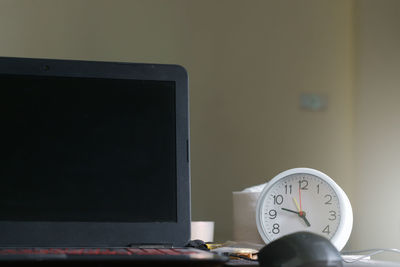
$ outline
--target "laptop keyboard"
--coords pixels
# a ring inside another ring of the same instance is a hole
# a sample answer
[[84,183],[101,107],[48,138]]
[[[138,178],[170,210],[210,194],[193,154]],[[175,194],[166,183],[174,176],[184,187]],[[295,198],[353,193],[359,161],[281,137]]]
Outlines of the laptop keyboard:
[[134,255],[187,255],[194,254],[197,252],[189,249],[169,248],[162,249],[140,248],[0,248],[0,255],[125,255],[129,256]]

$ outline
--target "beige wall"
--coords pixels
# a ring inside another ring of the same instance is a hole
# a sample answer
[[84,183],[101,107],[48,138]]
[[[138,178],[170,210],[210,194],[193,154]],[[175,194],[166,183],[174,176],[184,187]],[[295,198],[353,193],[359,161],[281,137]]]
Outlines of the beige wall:
[[[234,1],[226,8],[226,3],[216,7],[207,16],[207,21],[212,27],[212,60],[204,65],[206,72],[198,67],[192,72],[191,97],[192,140],[193,218],[217,220],[217,240],[231,239],[231,192],[251,185],[263,183],[285,169],[302,166],[312,167],[324,171],[333,177],[351,196],[352,184],[352,127],[353,123],[352,100],[352,58],[351,7],[348,1],[270,1],[250,2]],[[325,112],[307,112],[299,109],[299,96],[301,92],[314,92],[328,95],[329,105]]]
[[[192,202],[194,220],[216,220],[216,239],[221,241],[231,239],[232,221],[231,192],[248,186],[265,182],[281,171],[290,168],[304,166],[323,170],[340,184],[353,200],[353,124],[353,53],[352,0],[305,0],[247,1],[229,0],[176,1],[152,0],[130,1],[97,1],[56,0],[26,1],[0,0],[0,56],[60,58],[120,61],[175,63],[184,65],[189,70],[191,94]],[[317,113],[299,109],[299,97],[302,92],[320,93],[328,98],[328,108]]]
[[[394,0],[377,1],[369,0],[356,1],[355,21],[356,25],[356,71],[356,130],[355,134],[357,178],[354,188],[354,192],[357,197],[356,202],[355,220],[356,226],[353,232],[353,245],[358,248],[365,248],[378,247],[387,248],[391,247],[400,248],[400,214],[399,210],[400,196],[399,192],[400,186],[400,64],[400,1]],[[400,255],[387,254],[383,257],[400,260]]]

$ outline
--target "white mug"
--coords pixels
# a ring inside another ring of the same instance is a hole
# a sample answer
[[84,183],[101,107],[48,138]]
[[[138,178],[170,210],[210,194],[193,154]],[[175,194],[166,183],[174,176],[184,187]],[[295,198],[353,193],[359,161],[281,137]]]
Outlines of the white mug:
[[195,240],[197,239],[201,240],[205,242],[213,242],[214,240],[214,221],[192,221],[191,224],[191,240]]

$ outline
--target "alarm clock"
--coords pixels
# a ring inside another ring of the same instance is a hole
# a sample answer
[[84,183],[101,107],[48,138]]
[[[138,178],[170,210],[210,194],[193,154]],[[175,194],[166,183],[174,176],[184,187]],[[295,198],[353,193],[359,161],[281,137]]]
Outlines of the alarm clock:
[[263,240],[266,244],[276,239],[289,234],[300,231],[306,231],[321,235],[330,240],[335,247],[340,251],[346,244],[350,236],[353,223],[353,216],[351,204],[345,192],[327,175],[317,170],[308,168],[295,168],[283,172],[274,177],[263,189],[258,199],[256,209],[256,220],[258,232]]

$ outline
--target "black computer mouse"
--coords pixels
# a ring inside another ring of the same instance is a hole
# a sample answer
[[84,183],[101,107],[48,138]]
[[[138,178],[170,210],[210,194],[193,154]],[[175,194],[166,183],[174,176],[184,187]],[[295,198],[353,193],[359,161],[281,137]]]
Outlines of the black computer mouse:
[[330,267],[343,266],[341,255],[334,245],[327,239],[319,235],[308,232],[298,232],[284,236],[268,244],[261,249],[258,254],[258,260],[261,267],[295,267],[306,267],[304,266],[313,267]]

